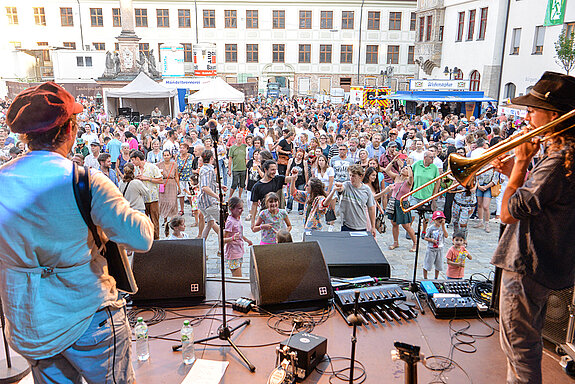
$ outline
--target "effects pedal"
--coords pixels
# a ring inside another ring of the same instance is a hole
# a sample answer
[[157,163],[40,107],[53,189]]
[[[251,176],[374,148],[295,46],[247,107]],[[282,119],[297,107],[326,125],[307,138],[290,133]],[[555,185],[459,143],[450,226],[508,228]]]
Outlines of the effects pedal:
[[470,297],[462,297],[456,294],[436,294],[428,300],[429,305],[435,317],[441,319],[466,318],[473,318],[477,317],[477,310],[478,312],[477,303]]
[[232,309],[243,313],[248,313],[253,308],[254,302],[254,301],[248,298],[243,297],[238,299],[232,304]]

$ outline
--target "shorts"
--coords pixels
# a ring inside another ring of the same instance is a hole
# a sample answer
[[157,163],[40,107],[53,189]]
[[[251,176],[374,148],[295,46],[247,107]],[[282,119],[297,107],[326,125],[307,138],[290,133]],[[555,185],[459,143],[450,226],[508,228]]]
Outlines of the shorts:
[[488,189],[484,191],[480,191],[478,188],[476,191],[476,196],[479,197],[483,197],[492,198],[491,189],[491,188]]
[[239,259],[230,259],[226,260],[228,267],[230,270],[234,270],[240,268],[241,268],[242,262],[242,258],[237,258]]
[[181,197],[190,196],[190,193],[186,191],[190,188],[189,187],[188,185],[189,181],[184,181],[180,180],[179,183],[180,189],[180,193],[176,196],[180,198]]
[[246,184],[246,179],[247,171],[243,170],[245,171],[232,171],[232,180],[231,189],[244,188],[245,188]]
[[219,205],[217,204],[213,204],[213,205],[207,208],[200,208],[201,213],[203,214],[206,222],[213,221],[219,222],[219,212],[220,214]]
[[[79,382],[79,377],[83,376],[89,379],[91,383],[112,383],[114,375],[117,383],[134,383],[135,377],[130,357],[131,351],[131,331],[126,314],[125,308],[116,309],[106,308],[95,313],[87,330],[77,341],[61,353],[49,358],[37,360],[28,359],[32,372],[34,383],[56,383]],[[110,315],[113,321],[113,329],[110,323]],[[115,360],[115,366],[111,367]]]
[[442,252],[443,248],[432,248],[428,247],[425,256],[423,264],[423,269],[427,271],[431,271],[434,266],[436,271],[443,271],[443,257]]

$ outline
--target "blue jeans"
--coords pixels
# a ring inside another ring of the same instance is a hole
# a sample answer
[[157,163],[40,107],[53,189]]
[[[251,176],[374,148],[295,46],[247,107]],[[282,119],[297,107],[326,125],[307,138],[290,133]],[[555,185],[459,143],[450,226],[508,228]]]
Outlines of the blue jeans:
[[[80,384],[83,378],[90,384],[114,384],[114,378],[117,384],[129,384],[134,382],[135,378],[130,356],[131,352],[131,331],[126,314],[125,308],[115,309],[107,308],[95,313],[87,330],[75,343],[62,352],[52,357],[39,360],[28,359],[35,384]],[[113,320],[113,328],[110,323],[110,316]]]
[[[291,210],[293,209],[293,205],[294,199],[292,195],[290,194],[287,202],[286,207]],[[299,203],[298,201],[298,210],[299,212],[303,212],[305,204]],[[301,184],[296,186],[296,189],[300,191],[303,191],[305,187],[305,184]]]
[[341,228],[341,232],[342,231],[359,232],[364,231],[364,232],[368,230],[364,229],[353,229],[342,224]]
[[227,177],[228,177],[227,173],[227,169],[225,165],[223,157],[222,159],[221,157],[218,161],[221,174],[222,178],[223,185],[226,186],[227,186]]

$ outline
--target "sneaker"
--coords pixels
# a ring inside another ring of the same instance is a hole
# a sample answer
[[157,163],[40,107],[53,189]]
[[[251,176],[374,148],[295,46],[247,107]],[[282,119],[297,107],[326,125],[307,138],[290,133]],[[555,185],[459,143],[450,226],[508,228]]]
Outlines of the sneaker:
[[489,223],[486,223],[485,226],[485,231],[486,233],[490,233],[491,231],[489,225]]
[[478,222],[471,227],[475,228],[482,228],[484,225],[482,221],[480,221]]

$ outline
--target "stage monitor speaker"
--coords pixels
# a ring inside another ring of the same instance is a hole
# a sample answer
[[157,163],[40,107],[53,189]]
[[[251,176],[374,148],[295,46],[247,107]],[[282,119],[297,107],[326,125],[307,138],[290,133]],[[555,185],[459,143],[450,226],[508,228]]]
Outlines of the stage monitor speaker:
[[573,286],[562,290],[553,290],[548,298],[544,326],[542,332],[543,338],[558,346],[567,342],[571,343],[571,340],[567,340],[568,334],[568,329],[570,318],[570,307],[572,304],[574,299],[574,291]]
[[120,107],[122,108],[118,108],[118,115],[121,116],[126,116],[131,117],[132,109],[131,107]]
[[137,306],[186,306],[195,304],[205,299],[206,291],[206,255],[204,239],[182,239],[180,240],[156,240],[149,251],[145,253],[136,253],[133,258],[133,273],[139,289],[132,297],[133,304]]
[[266,245],[257,245],[252,247],[251,254],[250,276],[251,290],[257,305],[278,308],[282,306],[297,307],[323,306],[327,304],[328,300],[333,298],[333,291],[331,285],[330,277],[319,242],[302,242],[300,243],[285,243]]

